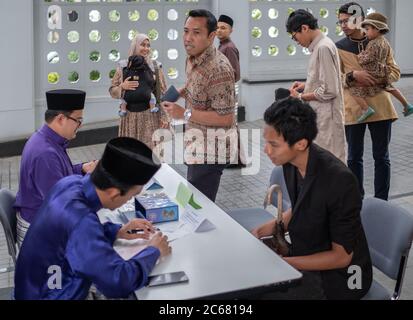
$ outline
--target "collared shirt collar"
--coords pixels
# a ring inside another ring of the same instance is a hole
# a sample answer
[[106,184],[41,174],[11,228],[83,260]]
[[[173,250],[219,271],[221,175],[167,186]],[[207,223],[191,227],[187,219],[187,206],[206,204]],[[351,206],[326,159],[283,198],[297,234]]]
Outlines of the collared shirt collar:
[[347,38],[351,43],[356,44],[357,44],[359,53],[365,50],[369,42],[369,39],[366,37],[365,37],[361,39],[354,39],[350,37],[347,37]]
[[190,57],[189,59],[191,63],[194,67],[197,66],[201,65],[207,61],[214,55],[216,48],[212,45],[211,44],[200,56],[196,57]]
[[359,42],[363,42],[368,41],[368,40],[367,36],[363,36],[365,37],[359,39],[353,38],[350,36],[347,37],[350,41],[358,43]]
[[95,185],[93,183],[89,174],[82,178],[83,190],[84,193],[89,206],[94,212],[98,212],[101,208],[102,210],[102,205],[100,200],[97,194]]
[[308,48],[310,52],[313,52],[316,46],[321,40],[325,38],[325,35],[322,33],[316,37],[312,42]]
[[230,40],[232,39],[228,38],[227,39],[220,41],[220,45],[224,45],[232,41]]
[[39,131],[40,133],[44,135],[48,138],[53,142],[61,146],[66,149],[69,142],[67,139],[61,136],[48,126],[45,123]]

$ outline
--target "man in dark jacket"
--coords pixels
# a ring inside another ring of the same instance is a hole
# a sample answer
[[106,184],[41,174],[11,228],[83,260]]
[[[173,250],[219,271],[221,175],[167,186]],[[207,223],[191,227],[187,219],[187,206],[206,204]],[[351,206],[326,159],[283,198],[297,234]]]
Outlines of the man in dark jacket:
[[[349,2],[341,6],[338,11],[338,23],[346,36],[336,43],[340,57],[344,90],[345,129],[348,146],[348,166],[356,176],[363,196],[364,196],[364,171],[363,158],[365,154],[364,149],[364,139],[367,127],[371,135],[375,172],[374,177],[375,197],[388,201],[391,178],[390,144],[392,135],[392,127],[398,116],[389,93],[384,91],[373,97],[369,97],[367,101],[376,107],[376,114],[361,124],[357,123],[359,106],[351,95],[349,88],[355,86],[369,87],[377,85],[376,80],[367,72],[362,70],[358,60],[358,55],[367,48],[369,41],[358,25],[364,20],[365,14],[361,5],[356,2]],[[397,82],[400,78],[400,69],[394,59],[393,52],[388,55],[387,64],[391,82]],[[353,21],[354,17],[358,19]]]
[[[266,112],[264,118],[266,125],[264,130],[265,152],[275,165],[283,167],[285,181],[293,208],[283,214],[283,221],[291,240],[290,252],[284,259],[291,265],[304,273],[301,285],[289,289],[287,293],[275,293],[264,296],[263,299],[338,299],[342,300],[360,299],[368,292],[372,281],[372,266],[368,247],[360,216],[362,201],[357,179],[347,167],[331,153],[314,144],[313,140],[317,137],[316,114],[309,105],[297,99],[290,98],[274,103]],[[256,237],[263,238],[272,234],[275,221],[273,220],[252,231]]]

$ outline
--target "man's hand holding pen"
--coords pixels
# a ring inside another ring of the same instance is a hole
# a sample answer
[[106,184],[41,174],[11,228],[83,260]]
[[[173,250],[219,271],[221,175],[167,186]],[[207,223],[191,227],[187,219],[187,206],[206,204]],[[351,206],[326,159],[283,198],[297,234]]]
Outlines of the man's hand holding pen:
[[143,219],[134,219],[129,222],[120,229],[117,236],[118,239],[132,240],[137,239],[144,239],[148,240],[152,234],[156,233],[156,230],[151,222],[147,220]]

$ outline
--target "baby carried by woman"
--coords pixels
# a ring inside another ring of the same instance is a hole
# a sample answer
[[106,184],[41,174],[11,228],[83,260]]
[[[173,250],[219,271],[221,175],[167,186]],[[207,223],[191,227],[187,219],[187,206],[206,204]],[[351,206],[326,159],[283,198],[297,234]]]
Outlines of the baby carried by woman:
[[134,90],[130,90],[126,91],[123,98],[124,102],[120,106],[119,115],[122,117],[127,115],[127,111],[136,112],[141,112],[149,109],[154,113],[159,111],[154,93],[156,80],[153,72],[146,62],[145,58],[139,55],[134,55],[129,57],[127,66],[122,69],[123,75],[123,79],[130,81],[137,81],[140,85]]

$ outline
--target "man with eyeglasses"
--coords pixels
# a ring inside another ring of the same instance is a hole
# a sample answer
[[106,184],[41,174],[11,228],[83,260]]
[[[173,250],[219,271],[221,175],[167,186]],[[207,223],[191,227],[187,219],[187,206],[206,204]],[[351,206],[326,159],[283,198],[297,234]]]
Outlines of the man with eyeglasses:
[[292,39],[303,47],[308,49],[311,53],[307,69],[307,73],[306,82],[295,82],[291,88],[291,96],[306,102],[312,107],[317,114],[317,124],[319,133],[315,142],[323,148],[329,151],[342,161],[346,163],[346,146],[344,126],[344,122],[343,93],[342,89],[339,56],[337,49],[333,41],[325,35],[319,30],[318,20],[308,10],[298,9],[290,15],[286,24],[287,32],[291,34]]
[[[357,123],[360,107],[352,96],[349,88],[353,86],[371,87],[377,85],[376,81],[367,71],[363,71],[358,60],[358,56],[367,46],[369,41],[360,26],[365,17],[364,9],[357,2],[350,2],[343,5],[339,8],[337,25],[340,25],[346,37],[336,43],[340,57],[344,92],[345,128],[348,147],[348,165],[358,179],[361,192],[364,197],[363,175],[364,136],[368,127],[371,135],[373,155],[375,162],[375,197],[384,200],[388,200],[390,187],[391,167],[389,152],[389,145],[391,140],[392,124],[398,117],[389,93],[384,90],[375,96],[366,98],[368,103],[375,106],[376,113],[363,123]],[[400,69],[395,62],[391,51],[387,59],[390,74],[391,82],[397,82],[400,77]]]
[[42,128],[32,135],[26,144],[23,151],[21,162],[19,188],[16,198],[15,207],[17,211],[17,240],[20,247],[28,229],[42,203],[49,191],[58,181],[64,177],[76,174],[81,175],[92,172],[96,166],[95,162],[73,165],[66,151],[69,141],[75,138],[78,130],[81,126],[86,93],[78,90],[55,90],[46,92],[47,108],[45,115],[45,123]]

